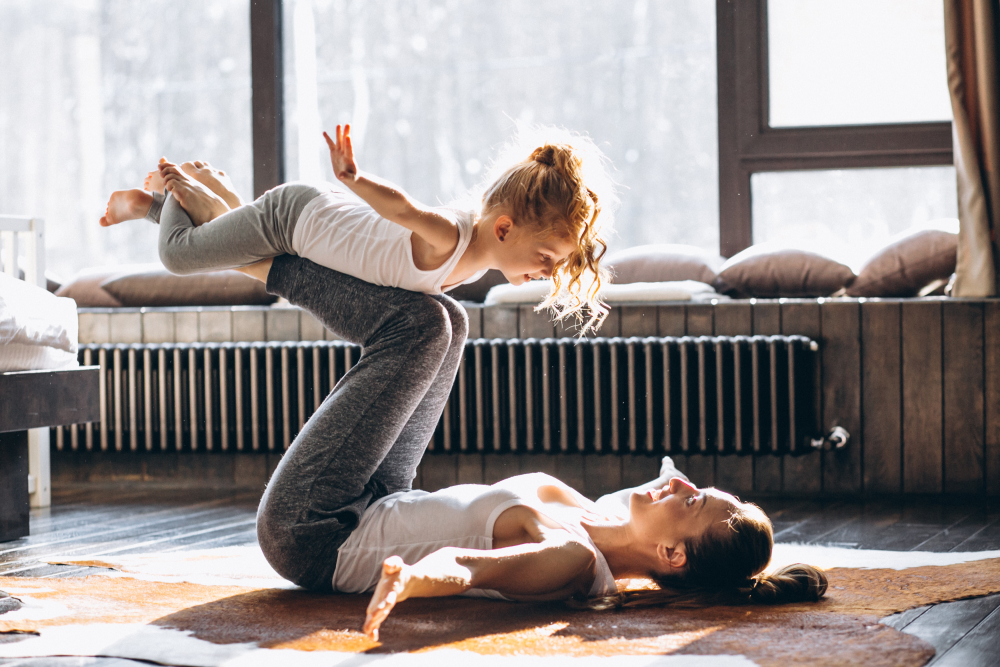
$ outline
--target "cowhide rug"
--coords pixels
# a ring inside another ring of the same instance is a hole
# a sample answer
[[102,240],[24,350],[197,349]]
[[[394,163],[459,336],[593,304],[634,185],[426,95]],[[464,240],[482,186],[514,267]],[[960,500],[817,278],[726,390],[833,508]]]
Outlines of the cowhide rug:
[[526,604],[462,598],[411,600],[402,603],[382,628],[382,643],[372,643],[359,632],[368,596],[318,595],[290,587],[269,569],[254,546],[106,559],[86,558],[62,561],[108,568],[108,576],[55,579],[0,578],[0,588],[10,595],[0,606],[0,658],[64,655],[106,656],[196,667],[268,665],[399,664],[506,664],[515,659],[520,667],[559,656],[576,665],[782,665],[923,665],[935,652],[926,642],[879,623],[878,618],[919,606],[1000,592],[1000,551],[971,554],[904,553],[777,545],[774,566],[798,560],[826,568],[831,585],[825,599],[817,603],[776,606],[744,606],[685,609],[662,608],[605,612],[576,611],[562,604]]

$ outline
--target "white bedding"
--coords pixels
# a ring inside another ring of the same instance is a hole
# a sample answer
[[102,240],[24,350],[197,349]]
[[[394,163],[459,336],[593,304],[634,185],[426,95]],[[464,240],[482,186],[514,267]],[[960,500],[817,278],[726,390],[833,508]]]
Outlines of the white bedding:
[[[728,300],[728,298],[717,293],[711,285],[689,280],[669,282],[614,284],[602,285],[601,292],[603,298],[609,305],[622,304],[676,301],[706,301],[711,299]],[[495,286],[489,290],[483,305],[510,304],[537,304],[551,292],[551,280],[534,280],[518,286],[507,284]]]
[[0,372],[32,370],[54,370],[78,367],[78,324],[76,304],[72,299],[57,297],[43,289],[5,274],[0,274]]

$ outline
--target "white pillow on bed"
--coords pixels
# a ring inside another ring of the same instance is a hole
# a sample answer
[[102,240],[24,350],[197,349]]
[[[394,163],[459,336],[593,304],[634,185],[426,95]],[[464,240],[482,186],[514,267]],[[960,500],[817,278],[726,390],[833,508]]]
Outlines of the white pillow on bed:
[[[609,304],[620,304],[677,301],[701,301],[711,299],[728,299],[719,295],[711,285],[695,281],[686,281],[616,284],[602,285],[601,292],[603,299]],[[550,280],[534,280],[518,286],[509,284],[497,285],[489,290],[483,305],[514,304],[537,304],[550,293],[552,285]]]
[[45,290],[5,274],[0,274],[0,372],[27,370],[51,370],[78,367],[78,324],[76,304],[72,299],[57,297]]

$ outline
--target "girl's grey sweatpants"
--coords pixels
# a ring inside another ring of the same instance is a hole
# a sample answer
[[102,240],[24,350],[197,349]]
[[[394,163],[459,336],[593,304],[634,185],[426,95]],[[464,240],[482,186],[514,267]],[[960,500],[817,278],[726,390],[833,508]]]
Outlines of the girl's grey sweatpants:
[[292,247],[293,233],[300,214],[308,203],[323,191],[318,188],[307,184],[291,183],[271,189],[253,202],[236,208],[206,224],[197,227],[175,198],[168,193],[164,199],[154,196],[154,203],[146,217],[160,224],[159,237],[159,255],[164,267],[173,274],[183,275],[214,270],[242,267],[264,259],[283,254],[295,254]]
[[257,533],[260,546],[270,565],[282,576],[305,588],[330,592],[339,548],[358,524],[362,514],[371,503],[387,494],[410,489],[418,464],[432,436],[456,376],[469,327],[465,310],[447,295],[431,295],[375,285],[320,266],[297,256],[281,255],[274,260],[267,282],[267,291],[311,312],[329,329],[342,338],[363,345],[360,361],[340,380],[285,453],[266,488],[257,513]]
[[172,196],[167,196],[159,210],[161,258],[169,271],[180,274],[241,266],[276,255],[267,279],[267,291],[309,311],[338,337],[362,345],[361,359],[339,382],[295,438],[268,483],[257,513],[257,538],[267,560],[279,574],[302,587],[330,592],[339,547],[348,539],[366,508],[379,497],[410,489],[417,466],[431,438],[456,376],[469,326],[465,310],[451,298],[374,285],[289,254],[293,229],[304,206],[321,191],[311,186],[290,183],[267,192],[251,204],[243,206],[197,228]]

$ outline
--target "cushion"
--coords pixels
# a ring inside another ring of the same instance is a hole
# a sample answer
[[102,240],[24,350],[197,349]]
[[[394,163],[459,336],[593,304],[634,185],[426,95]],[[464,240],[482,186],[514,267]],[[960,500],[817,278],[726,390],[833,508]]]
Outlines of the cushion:
[[[676,301],[706,300],[721,297],[711,285],[695,281],[673,281],[667,282],[647,283],[643,282],[620,285],[612,284],[602,286],[601,295],[605,302],[612,305],[619,304]],[[501,304],[525,304],[536,305],[549,295],[552,285],[550,280],[533,280],[518,286],[507,284],[494,287],[489,292],[485,300],[487,306]]]
[[456,300],[482,303],[486,297],[491,288],[497,285],[507,284],[508,282],[501,271],[494,269],[490,269],[481,277],[476,281],[472,283],[459,285],[453,289],[448,291],[447,294]]
[[919,295],[926,286],[939,281],[946,282],[956,267],[958,237],[955,233],[933,229],[917,229],[900,234],[864,264],[857,278],[847,290],[847,295],[861,297],[910,297]]
[[94,267],[80,271],[68,283],[61,286],[55,293],[58,296],[71,298],[76,301],[78,307],[82,308],[121,307],[121,302],[103,289],[100,284],[114,276],[130,269],[140,270],[154,265],[133,265],[116,267],[108,266]]
[[137,272],[114,275],[99,285],[124,307],[207,306],[220,305],[270,305],[278,298],[267,293],[263,283],[238,272],[229,270],[204,273],[186,276],[177,276],[160,267]]
[[642,282],[650,283],[684,281],[690,280],[710,284],[714,282],[717,272],[725,261],[721,256],[694,246],[675,244],[653,244],[633,247],[609,253],[602,261],[612,273],[614,283],[619,284]]
[[761,243],[744,250],[728,260],[719,272],[715,287],[720,293],[740,298],[818,297],[831,295],[848,285],[855,279],[854,273],[848,266],[816,252],[786,247],[769,243]]

